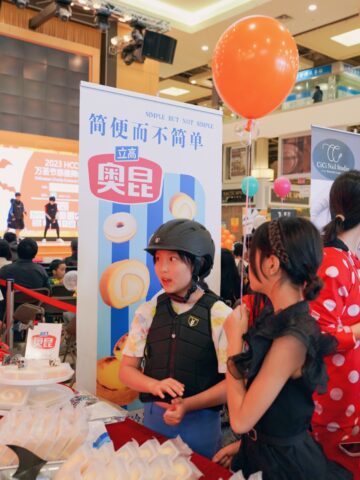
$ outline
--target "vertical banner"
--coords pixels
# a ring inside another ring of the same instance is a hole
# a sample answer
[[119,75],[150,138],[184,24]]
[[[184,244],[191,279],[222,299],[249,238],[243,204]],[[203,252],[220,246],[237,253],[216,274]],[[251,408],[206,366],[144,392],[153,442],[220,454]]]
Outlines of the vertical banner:
[[[119,404],[128,404],[137,396],[118,381],[118,373],[124,342],[136,309],[142,303],[150,299],[160,291],[160,285],[155,275],[152,258],[144,250],[152,233],[163,223],[174,218],[189,218],[204,224],[210,230],[219,251],[221,216],[221,184],[222,118],[220,112],[195,106],[82,82],[80,92],[80,159],[79,226],[78,339],[78,357],[77,384]],[[219,263],[217,260],[209,284],[215,291],[219,290]]]
[[311,200],[310,205],[311,219],[317,228],[321,229],[330,221],[329,200],[329,194],[332,183],[336,177],[343,173],[353,169],[360,170],[360,135],[349,132],[315,126],[312,126],[312,137],[311,179]]

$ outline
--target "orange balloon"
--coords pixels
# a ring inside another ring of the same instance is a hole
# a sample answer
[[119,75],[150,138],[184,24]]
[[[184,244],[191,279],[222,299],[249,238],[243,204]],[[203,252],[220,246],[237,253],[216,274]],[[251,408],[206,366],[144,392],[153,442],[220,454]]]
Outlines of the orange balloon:
[[223,232],[224,235],[227,236],[231,233],[230,232],[228,229],[225,229]]
[[232,250],[233,245],[233,241],[231,239],[227,239],[225,242],[225,248],[230,249],[228,250]]
[[295,82],[299,65],[299,58],[296,44],[288,29],[273,18],[264,16],[250,16],[239,20],[227,29],[220,38],[215,49],[212,65],[214,83],[219,94],[231,110],[248,119],[256,119],[269,113],[282,103],[290,92]]
[[231,242],[234,242],[236,238],[235,235],[231,234],[230,234],[229,238],[233,241]]

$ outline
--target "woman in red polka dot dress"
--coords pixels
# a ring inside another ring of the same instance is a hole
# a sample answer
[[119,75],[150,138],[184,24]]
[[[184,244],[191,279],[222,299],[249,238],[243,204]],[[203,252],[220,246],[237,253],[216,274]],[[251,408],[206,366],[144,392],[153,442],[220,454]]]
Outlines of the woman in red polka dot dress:
[[334,335],[338,342],[337,352],[326,359],[329,380],[327,393],[323,395],[314,395],[315,411],[312,424],[315,437],[322,445],[328,457],[338,462],[353,472],[354,480],[360,480],[360,457],[351,457],[339,449],[339,442],[360,442],[360,262],[356,256],[360,241],[360,172],[354,170],[341,175],[334,181],[330,193],[330,210],[332,221],[324,228],[324,258],[318,274],[324,280],[324,286],[318,298],[311,304],[313,316],[317,319],[322,331]]

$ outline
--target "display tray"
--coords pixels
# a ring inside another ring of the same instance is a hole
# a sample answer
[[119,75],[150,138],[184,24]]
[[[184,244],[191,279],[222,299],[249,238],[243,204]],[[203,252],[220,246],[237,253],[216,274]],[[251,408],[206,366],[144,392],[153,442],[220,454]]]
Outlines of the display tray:
[[[64,462],[63,460],[58,462],[49,462],[44,466],[42,468],[37,476],[37,480],[51,480],[53,479]],[[0,467],[0,480],[7,480],[15,478],[14,475],[18,467]]]
[[63,375],[56,377],[47,378],[29,379],[23,378],[25,379],[16,378],[18,379],[10,379],[2,374],[1,369],[7,367],[0,367],[0,384],[4,385],[27,386],[38,386],[54,384],[63,382],[68,380],[74,375],[74,371],[69,364],[66,372],[65,369]]
[[39,407],[43,408],[50,407],[56,405],[61,405],[69,401],[74,397],[74,392],[68,387],[64,385],[60,384],[49,384],[51,385],[40,386],[36,386],[32,387],[26,399],[26,401],[23,405],[3,406],[0,410],[0,416],[3,416],[9,413],[12,408],[33,407]]

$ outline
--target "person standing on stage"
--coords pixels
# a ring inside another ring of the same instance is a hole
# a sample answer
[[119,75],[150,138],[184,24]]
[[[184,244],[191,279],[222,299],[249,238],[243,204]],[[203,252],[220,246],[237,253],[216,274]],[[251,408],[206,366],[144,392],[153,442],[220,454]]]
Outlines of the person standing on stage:
[[10,200],[11,204],[10,209],[8,214],[7,225],[7,231],[10,229],[15,229],[17,242],[20,238],[20,233],[24,228],[24,217],[27,213],[25,209],[24,204],[21,200],[21,192],[15,192],[15,198]]
[[47,232],[49,228],[56,229],[58,243],[63,241],[60,237],[60,231],[58,221],[57,219],[58,209],[55,196],[49,196],[49,202],[45,206],[45,219],[46,221],[44,233],[44,237],[42,241],[44,243],[46,242],[46,238]]

